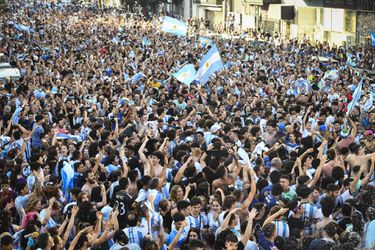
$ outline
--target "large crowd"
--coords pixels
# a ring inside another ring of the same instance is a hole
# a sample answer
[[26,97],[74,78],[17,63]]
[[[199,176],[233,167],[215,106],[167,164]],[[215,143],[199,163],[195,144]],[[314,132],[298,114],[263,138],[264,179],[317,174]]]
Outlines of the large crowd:
[[[224,38],[220,35],[211,37],[220,52],[224,69],[213,74],[207,83],[192,82],[189,86],[180,82],[171,75],[189,62],[199,68],[199,62],[210,47],[201,45],[191,26],[188,36],[180,37],[159,31],[163,17],[145,17],[104,10],[17,1],[9,1],[6,13],[1,15],[0,51],[3,55],[2,59],[20,70],[21,79],[14,81],[7,77],[0,85],[0,249],[135,249],[229,249],[263,250],[316,249],[375,249],[375,184],[374,175],[375,153],[375,110],[373,106],[375,58],[374,50],[357,47],[331,47],[326,43],[313,44],[300,40],[281,41],[278,36],[257,34],[252,40],[241,37]],[[353,92],[362,84],[359,100],[353,103]],[[134,77],[142,71],[143,77]]]

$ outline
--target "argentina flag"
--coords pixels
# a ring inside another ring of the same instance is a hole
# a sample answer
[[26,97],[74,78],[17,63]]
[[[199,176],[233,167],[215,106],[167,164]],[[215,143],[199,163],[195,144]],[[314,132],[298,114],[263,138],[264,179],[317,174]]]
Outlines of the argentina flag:
[[351,53],[350,52],[347,56],[347,59],[346,64],[350,66],[351,67],[356,67],[356,63],[353,61],[353,57]]
[[322,78],[327,79],[328,79],[328,78],[332,80],[333,81],[337,81],[339,79],[339,75],[337,70],[335,69],[334,69],[330,71],[325,73],[324,77]]
[[311,88],[311,86],[308,80],[301,78],[299,79],[295,82],[295,89],[297,93],[301,93],[305,94],[309,92],[310,92]]
[[189,84],[194,80],[196,73],[196,71],[193,64],[187,64],[174,74],[173,75],[177,80],[187,85],[191,85]]
[[173,34],[179,36],[186,36],[188,27],[185,23],[176,19],[166,16],[164,19],[161,29],[161,31]]
[[375,33],[372,31],[370,31],[371,41],[372,39],[372,45],[375,46]]
[[68,139],[72,140],[81,141],[81,137],[79,135],[75,135],[60,133],[59,132],[56,136],[56,139],[62,140],[64,139]]
[[363,106],[363,110],[367,112],[373,107],[373,102],[374,98],[372,94],[370,92],[369,97],[366,101]]
[[16,24],[15,27],[18,31],[26,31],[28,33],[35,31],[31,28],[25,25],[20,24]]
[[22,110],[22,109],[23,108],[17,107],[12,117],[12,125],[18,124],[19,120],[19,115]]
[[218,50],[215,44],[213,44],[212,47],[203,58],[201,62],[200,63],[200,67],[196,75],[195,79],[199,81],[200,83],[205,84],[208,80],[211,75],[217,71],[221,70],[224,67]]
[[131,81],[133,85],[134,84],[138,82],[144,77],[146,76],[141,72],[140,72],[136,74],[132,77]]
[[199,43],[201,46],[206,48],[214,42],[210,39],[204,37],[200,37],[199,39]]
[[68,196],[69,194],[70,189],[73,187],[74,171],[73,166],[69,163],[65,161],[64,160],[63,167],[61,170],[62,182],[62,191],[65,196]]
[[347,109],[347,114],[348,116],[354,107],[359,101],[362,93],[362,89],[363,79],[362,79],[356,88],[353,94],[353,98],[351,102],[348,104]]
[[145,47],[152,44],[151,43],[146,37],[143,37],[142,40],[142,47]]

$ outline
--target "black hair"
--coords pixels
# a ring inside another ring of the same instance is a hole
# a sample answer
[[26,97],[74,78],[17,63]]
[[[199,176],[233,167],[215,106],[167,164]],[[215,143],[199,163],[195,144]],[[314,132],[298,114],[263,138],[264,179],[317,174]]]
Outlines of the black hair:
[[331,183],[327,185],[327,192],[334,191],[332,192],[337,191],[341,188],[338,186],[338,185]]
[[119,182],[119,186],[121,190],[123,190],[127,188],[129,184],[129,181],[127,177],[124,177],[120,178]]
[[312,190],[311,188],[305,185],[301,186],[299,186],[296,191],[297,191],[297,195],[304,199],[309,198],[307,197],[311,194]]
[[197,197],[193,197],[190,202],[191,207],[192,206],[201,205],[201,200]]
[[181,210],[185,209],[190,206],[190,202],[186,200],[181,200],[177,202],[177,207],[178,211],[182,211]]
[[264,225],[262,229],[265,237],[268,238],[272,237],[275,232],[276,228],[275,224],[271,223],[266,223],[268,224]]
[[351,205],[347,204],[349,203],[344,203],[341,208],[342,214],[345,216],[350,216],[352,212],[352,208]]
[[322,212],[322,213],[324,217],[329,217],[332,213],[334,209],[335,205],[335,201],[334,198],[327,196],[323,198],[322,199],[320,203]]
[[43,233],[39,234],[39,235],[37,239],[37,242],[36,243],[39,248],[44,249],[47,247],[49,240],[49,235],[50,237],[49,233]]
[[194,250],[198,248],[204,248],[205,246],[205,245],[202,241],[195,239],[193,239],[189,241],[189,244],[188,249],[190,250]]
[[138,217],[137,213],[133,211],[129,211],[126,215],[126,219],[128,224],[128,226],[133,227],[135,227],[137,225],[138,221]]
[[280,183],[277,183],[272,185],[271,194],[274,196],[278,196],[282,194],[282,188]]
[[175,223],[180,222],[185,220],[185,217],[182,213],[178,212],[174,214],[173,219]]
[[128,244],[129,240],[128,236],[127,236],[123,230],[117,230],[114,235],[114,240],[116,243],[120,243],[120,244],[124,245]]
[[340,180],[344,178],[345,176],[345,171],[343,170],[344,169],[338,166],[336,166],[332,168],[332,177],[336,180]]
[[329,237],[334,237],[337,231],[337,227],[335,222],[331,222],[329,223],[324,227],[324,231],[326,232]]
[[155,177],[151,179],[150,185],[150,189],[156,189],[158,187],[160,183],[160,179],[156,177]]
[[272,171],[269,176],[272,184],[275,184],[279,182],[280,180],[281,175],[280,174],[278,171]]

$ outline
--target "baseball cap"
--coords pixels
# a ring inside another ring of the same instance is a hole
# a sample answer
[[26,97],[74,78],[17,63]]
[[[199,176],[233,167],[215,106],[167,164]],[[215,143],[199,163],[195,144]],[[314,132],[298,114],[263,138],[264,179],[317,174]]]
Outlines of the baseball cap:
[[327,126],[325,125],[321,125],[320,127],[319,125],[319,130],[324,132],[327,131]]
[[349,130],[347,129],[342,129],[340,133],[340,136],[343,138],[345,138],[349,136]]
[[212,126],[211,125],[211,129],[210,129],[212,133],[216,133],[217,131],[221,129],[221,128],[220,124],[216,123]]
[[103,221],[109,221],[110,217],[110,214],[112,210],[112,207],[111,207],[107,205],[105,206],[101,209],[101,212],[103,216]]
[[372,136],[373,135],[373,131],[371,130],[366,130],[364,134],[366,136]]

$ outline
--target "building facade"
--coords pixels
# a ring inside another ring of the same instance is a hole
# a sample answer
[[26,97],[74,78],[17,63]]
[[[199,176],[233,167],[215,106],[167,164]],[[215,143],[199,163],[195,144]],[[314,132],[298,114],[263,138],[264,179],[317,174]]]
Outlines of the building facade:
[[375,0],[184,0],[180,12],[184,18],[194,17],[209,21],[211,29],[220,26],[229,27],[232,23],[234,26],[243,30],[256,30],[282,34],[285,39],[306,37],[311,41],[326,41],[332,45],[345,46],[356,44],[369,45],[371,40],[369,34],[369,30],[375,30]]

